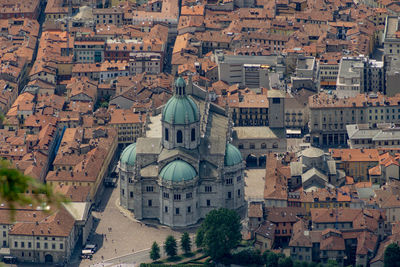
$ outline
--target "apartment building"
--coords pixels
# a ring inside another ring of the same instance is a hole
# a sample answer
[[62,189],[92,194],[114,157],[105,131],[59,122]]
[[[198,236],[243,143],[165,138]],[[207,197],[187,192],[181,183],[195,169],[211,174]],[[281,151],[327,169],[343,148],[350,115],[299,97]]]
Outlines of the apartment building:
[[400,55],[400,38],[399,31],[400,27],[399,22],[399,18],[400,17],[391,15],[386,17],[385,28],[383,37],[384,51],[385,56],[390,55]]
[[331,95],[324,93],[320,93],[309,98],[310,120],[310,132],[313,144],[321,146],[346,146],[348,138],[346,129],[346,125],[351,124],[366,124],[364,123],[374,124],[387,122],[396,123],[400,123],[400,94],[389,98],[380,93],[360,94],[354,97],[350,97],[345,99],[340,99],[335,95]]
[[398,148],[400,145],[400,130],[399,126],[391,123],[384,123],[380,124],[373,125],[365,124],[352,124],[346,126],[348,138],[348,146],[351,148]]
[[321,56],[317,64],[318,64],[317,68],[319,89],[332,90],[336,89],[336,83],[338,75],[339,69],[339,64],[342,57],[341,53],[325,53],[325,54]]
[[96,24],[113,24],[119,26],[123,25],[124,19],[124,10],[121,8],[115,7],[111,7],[113,8],[105,8],[93,9],[93,14]]
[[104,39],[100,38],[90,37],[91,38],[84,37],[86,38],[76,38],[74,44],[74,58],[75,62],[82,63],[99,63],[104,61],[104,57],[105,43]]
[[130,144],[136,142],[137,138],[143,136],[144,131],[145,127],[144,128],[145,122],[145,115],[134,113],[128,109],[111,109],[111,119],[109,125],[117,130],[118,136],[118,144]]
[[383,62],[369,59],[365,57],[361,56],[359,57],[343,57],[340,62],[336,86],[336,93],[339,98],[349,97],[353,97],[360,93],[369,92],[385,92],[385,86],[384,79],[385,79]]

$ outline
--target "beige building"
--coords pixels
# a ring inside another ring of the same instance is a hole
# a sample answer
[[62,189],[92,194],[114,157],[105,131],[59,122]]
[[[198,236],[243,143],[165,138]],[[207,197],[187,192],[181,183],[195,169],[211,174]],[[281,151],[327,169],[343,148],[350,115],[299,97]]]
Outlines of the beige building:
[[271,152],[278,152],[282,153],[286,152],[287,148],[287,141],[285,135],[285,128],[255,127],[234,127],[232,137],[233,135],[233,144],[238,147],[243,157],[246,161],[248,167],[265,167],[266,163],[266,155]]
[[[72,253],[77,239],[74,226],[75,222],[74,218],[62,205],[59,210],[47,212],[35,209],[30,209],[18,210],[16,213],[16,220],[12,227],[8,231],[8,246],[10,249],[10,254],[20,262],[39,263],[45,263],[49,264],[60,263],[66,263]],[[1,218],[8,218],[9,209],[0,209]],[[10,226],[10,223],[1,226]]]
[[146,115],[139,114],[132,111],[128,109],[111,109],[111,119],[109,125],[117,130],[118,134],[118,144],[129,144],[136,141],[138,137],[142,137],[144,133],[145,129],[146,121]]
[[335,96],[324,93],[320,93],[309,98],[310,120],[310,128],[311,140],[314,145],[325,146],[346,146],[348,137],[346,129],[346,125],[351,124],[363,124],[368,123],[373,125],[386,122],[396,123],[400,122],[400,94],[393,97],[386,97],[380,93],[362,94],[358,94],[357,96],[344,99],[339,99]]

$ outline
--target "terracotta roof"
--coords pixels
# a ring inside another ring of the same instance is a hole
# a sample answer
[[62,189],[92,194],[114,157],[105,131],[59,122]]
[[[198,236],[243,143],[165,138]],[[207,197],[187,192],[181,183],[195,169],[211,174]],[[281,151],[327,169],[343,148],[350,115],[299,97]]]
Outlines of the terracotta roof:
[[250,203],[249,207],[248,216],[248,217],[259,218],[263,218],[263,207],[262,203]]

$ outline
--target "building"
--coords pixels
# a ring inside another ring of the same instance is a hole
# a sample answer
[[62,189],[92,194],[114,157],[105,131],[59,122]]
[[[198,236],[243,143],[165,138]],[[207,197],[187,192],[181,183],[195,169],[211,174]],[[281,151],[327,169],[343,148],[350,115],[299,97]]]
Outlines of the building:
[[392,148],[394,149],[399,147],[400,143],[400,129],[397,125],[389,123],[384,123],[380,124],[376,124],[375,126],[366,124],[356,124],[346,125],[347,132],[348,138],[348,146],[355,149],[358,148]]
[[91,38],[85,37],[75,38],[74,47],[73,52],[74,50],[74,58],[75,62],[80,63],[100,63],[104,61],[104,52],[106,43],[103,38],[89,37]]
[[398,16],[392,16],[390,15],[386,17],[385,28],[383,37],[384,51],[385,56],[400,55],[400,36],[398,35],[399,27],[399,20]]
[[186,227],[196,223],[207,214],[210,210],[221,207],[239,210],[247,207],[244,197],[244,164],[238,149],[228,142],[230,131],[230,123],[223,109],[219,108],[213,104],[207,104],[199,98],[193,98],[187,94],[193,93],[191,84],[187,87],[185,82],[182,78],[178,78],[175,83],[175,94],[163,108],[161,123],[162,129],[158,129],[159,137],[139,138],[136,143],[129,145],[122,153],[119,164],[119,171],[121,187],[120,197],[122,206],[134,211],[135,219],[156,219],[162,224],[172,227]]
[[353,177],[356,182],[362,182],[369,181],[368,170],[379,165],[379,153],[377,149],[331,149],[330,152],[332,157],[336,162],[336,168],[343,170],[348,176]]
[[118,134],[118,144],[129,144],[137,141],[137,138],[142,137],[144,133],[146,123],[145,119],[146,115],[138,114],[128,109],[112,109],[111,114],[111,118],[109,122],[109,125],[117,130]]
[[312,90],[316,90],[316,80],[317,72],[316,74],[317,66],[316,62],[315,57],[313,57],[299,56],[297,59],[297,63],[295,73],[295,75],[291,77],[292,90],[296,90],[306,88],[304,89]]
[[275,83],[270,81],[275,74],[283,75],[284,68],[282,58],[275,56],[256,56],[234,55],[225,55],[222,53],[217,51],[215,55],[218,66],[218,79],[224,81],[230,85],[237,84],[251,88],[262,88],[260,87],[271,89]]
[[385,92],[385,77],[384,73],[383,62],[369,59],[365,57],[362,56],[358,57],[343,57],[340,62],[338,75],[336,85],[336,90],[338,98],[353,97],[360,93],[369,92]]
[[373,125],[380,123],[400,123],[400,98],[398,95],[391,97],[385,97],[382,93],[358,94],[357,96],[344,99],[339,99],[334,95],[329,95],[325,93],[320,93],[309,98],[310,120],[310,128],[311,140],[313,144],[321,146],[346,146],[348,137],[345,125],[352,124],[364,124],[369,123]]

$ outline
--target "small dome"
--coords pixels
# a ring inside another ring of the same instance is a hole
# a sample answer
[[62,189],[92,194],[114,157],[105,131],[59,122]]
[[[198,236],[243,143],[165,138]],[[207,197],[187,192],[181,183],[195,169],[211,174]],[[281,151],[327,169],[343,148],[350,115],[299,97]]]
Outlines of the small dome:
[[193,123],[199,121],[199,117],[198,108],[194,101],[190,97],[186,96],[174,96],[169,99],[163,110],[162,117],[163,121],[173,124],[187,124]]
[[320,149],[313,147],[309,147],[301,152],[302,155],[309,158],[315,158],[320,157],[324,155],[324,151]]
[[178,182],[192,180],[197,175],[195,169],[188,163],[182,160],[175,160],[166,165],[161,171],[160,173],[160,177],[165,180],[169,181]]
[[178,77],[175,82],[175,87],[184,87],[186,86],[186,82],[185,81],[182,77]]
[[226,147],[225,156],[224,160],[225,166],[232,166],[238,164],[242,162],[242,157],[240,152],[239,149],[234,146],[234,145],[227,143]]
[[126,147],[123,151],[120,158],[120,162],[125,164],[128,165],[132,166],[135,164],[136,158],[136,143],[133,143]]

